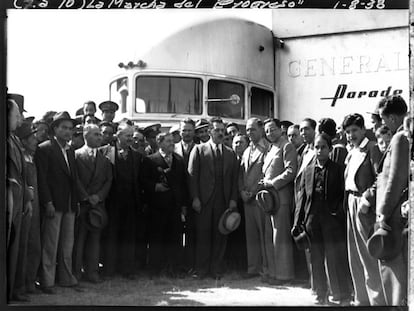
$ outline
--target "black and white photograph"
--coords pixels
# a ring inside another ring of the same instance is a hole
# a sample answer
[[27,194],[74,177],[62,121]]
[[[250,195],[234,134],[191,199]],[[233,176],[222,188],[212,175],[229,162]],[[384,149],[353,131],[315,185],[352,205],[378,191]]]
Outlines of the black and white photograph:
[[414,171],[413,116],[410,104],[410,30],[408,2],[404,8],[386,9],[386,0],[352,1],[343,9],[339,0],[332,9],[300,8],[305,1],[283,1],[285,10],[260,1],[266,9],[242,8],[244,2],[219,0],[212,8],[196,8],[191,0],[178,3],[174,9],[162,8],[163,1],[152,1],[151,9],[128,10],[124,0],[110,0],[107,8],[86,9],[75,0],[60,0],[57,8],[44,9],[51,0],[24,0],[6,10],[6,84],[7,90],[6,137],[6,198],[4,206],[6,274],[5,300],[9,306],[195,306],[349,307],[410,306],[413,302],[412,284],[411,205],[414,201],[412,175]]

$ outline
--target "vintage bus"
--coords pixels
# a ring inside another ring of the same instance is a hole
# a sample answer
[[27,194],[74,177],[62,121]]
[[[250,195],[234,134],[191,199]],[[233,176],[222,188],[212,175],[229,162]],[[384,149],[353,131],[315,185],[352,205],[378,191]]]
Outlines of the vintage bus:
[[126,64],[119,64],[123,71],[110,82],[110,99],[118,103],[121,109],[116,118],[126,117],[143,125],[158,122],[167,127],[186,117],[197,119],[204,118],[208,119],[214,116],[221,116],[224,120],[244,124],[251,115],[263,118],[276,115],[274,72],[274,38],[270,29],[249,21],[231,18],[202,23],[175,33],[152,49],[138,61],[132,61]]

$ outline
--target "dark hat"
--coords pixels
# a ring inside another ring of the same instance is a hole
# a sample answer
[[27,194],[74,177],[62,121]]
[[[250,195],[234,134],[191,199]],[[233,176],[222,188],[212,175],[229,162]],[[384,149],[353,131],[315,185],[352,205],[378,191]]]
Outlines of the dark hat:
[[391,231],[391,227],[390,227],[384,223],[377,226],[377,224],[374,226],[377,227],[371,237],[368,239],[367,244],[369,254],[374,258],[381,260],[389,260],[397,256],[401,250],[398,246],[402,244],[397,242],[400,241],[396,241]]
[[150,135],[154,133],[156,134],[160,133],[160,130],[161,124],[157,123],[158,124],[153,124],[144,128],[143,132],[144,136],[148,137]]
[[43,120],[50,126],[53,121],[54,114],[55,116],[57,112],[55,111],[48,111],[43,115],[42,120]]
[[11,99],[15,101],[19,108],[20,113],[26,112],[26,110],[24,108],[24,96],[19,94],[9,94],[11,93],[7,94],[8,99]]
[[104,207],[101,205],[93,205],[89,210],[87,214],[86,221],[87,226],[89,230],[96,231],[103,229],[107,224],[108,220],[108,217]]
[[71,121],[74,126],[76,123],[76,121],[72,119],[67,111],[62,111],[64,112],[60,112],[56,113],[53,117],[53,120],[51,124],[51,128],[55,127],[56,126],[62,121],[66,120]]
[[22,124],[16,129],[15,134],[21,139],[25,138],[37,132],[37,129],[34,128],[32,123],[34,119],[34,117],[30,117],[23,120]]
[[48,128],[50,128],[50,125],[46,120],[42,119],[38,119],[40,120],[35,120],[33,123],[36,128],[39,124],[43,124],[47,125]]
[[76,111],[75,115],[78,116],[82,116],[83,114],[83,108],[84,107],[80,108]]
[[112,101],[104,101],[98,106],[101,111],[112,111],[114,112],[118,110],[119,108],[118,104]]
[[201,120],[197,120],[195,124],[195,129],[196,131],[202,128],[208,127],[209,126],[209,122],[208,121],[204,119],[199,119]]
[[220,219],[218,228],[220,232],[221,233],[225,235],[226,235],[233,231],[237,229],[240,224],[241,218],[240,214],[237,212],[227,209],[223,214]]
[[303,226],[296,226],[292,228],[291,233],[292,236],[298,249],[301,250],[309,249],[311,245],[309,234],[307,232],[305,227]]
[[256,195],[256,199],[259,207],[263,209],[265,213],[270,214],[276,214],[279,208],[280,204],[279,196],[277,191],[272,187],[273,188],[267,188],[259,191]]

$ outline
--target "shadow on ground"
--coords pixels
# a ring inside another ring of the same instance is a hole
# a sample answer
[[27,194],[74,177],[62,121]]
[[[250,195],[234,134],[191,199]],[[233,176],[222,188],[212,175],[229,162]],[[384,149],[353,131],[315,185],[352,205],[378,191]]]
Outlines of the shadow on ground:
[[259,278],[247,279],[242,279],[236,274],[228,274],[220,282],[212,279],[194,280],[190,278],[174,279],[164,277],[152,279],[144,276],[134,280],[128,280],[118,277],[100,284],[94,284],[82,282],[83,292],[77,292],[72,289],[57,287],[57,295],[38,294],[30,296],[31,302],[24,305],[89,305],[98,306],[107,305],[112,306],[116,305],[123,306],[312,306],[314,302],[310,289],[304,288],[304,284],[298,284],[282,286],[273,286],[262,283]]

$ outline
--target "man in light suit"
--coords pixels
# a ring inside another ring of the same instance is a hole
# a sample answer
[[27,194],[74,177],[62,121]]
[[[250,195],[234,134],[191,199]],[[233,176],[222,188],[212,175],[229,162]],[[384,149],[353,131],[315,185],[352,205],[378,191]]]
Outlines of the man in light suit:
[[383,289],[387,305],[402,305],[406,303],[407,293],[407,266],[403,256],[408,250],[404,248],[402,241],[402,233],[404,226],[404,221],[401,215],[401,203],[406,200],[403,197],[404,190],[408,187],[409,173],[409,142],[403,131],[403,121],[407,111],[407,106],[404,100],[401,96],[395,95],[383,98],[377,106],[381,117],[386,126],[388,126],[394,135],[388,148],[384,155],[383,161],[382,172],[381,167],[377,179],[376,204],[376,227],[380,227],[389,232],[400,250],[394,258],[387,260],[380,260],[379,263]]
[[39,202],[43,209],[42,260],[40,271],[41,286],[45,293],[54,294],[55,276],[57,269],[58,282],[60,286],[72,287],[76,290],[81,290],[78,286],[78,281],[72,273],[72,254],[74,239],[74,231],[75,217],[79,213],[78,178],[74,152],[68,144],[71,138],[74,121],[67,112],[61,112],[54,115],[51,126],[55,136],[39,145],[35,155],[35,161],[38,173]]
[[[385,301],[382,287],[380,274],[377,260],[371,257],[368,252],[367,241],[373,229],[375,221],[375,199],[372,194],[374,188],[378,166],[381,157],[381,153],[375,143],[369,140],[365,135],[365,129],[364,120],[362,116],[358,114],[352,114],[345,117],[342,126],[346,133],[348,141],[352,143],[353,147],[345,160],[346,167],[345,172],[345,188],[347,197],[345,197],[345,204],[347,208],[347,243],[349,263],[354,289],[354,300],[353,304],[356,306],[362,305],[375,306],[385,305]],[[372,208],[365,208],[363,201],[368,202]]]
[[269,119],[264,122],[266,136],[272,145],[265,158],[262,170],[264,176],[262,183],[265,188],[273,188],[278,192],[279,200],[279,204],[276,214],[265,216],[265,247],[266,257],[268,264],[268,270],[264,280],[273,285],[278,285],[283,284],[294,278],[293,244],[290,233],[291,227],[291,217],[293,210],[293,183],[297,169],[297,155],[295,147],[287,141],[286,136],[282,135],[281,125],[279,119]]
[[238,164],[235,153],[229,148],[223,145],[225,127],[223,122],[220,118],[216,118],[211,121],[211,139],[206,143],[195,146],[191,152],[189,162],[190,188],[192,200],[192,207],[196,212],[196,271],[195,278],[203,278],[210,274],[218,280],[223,272],[223,259],[226,247],[227,236],[220,233],[218,226],[220,218],[226,209],[237,210],[237,186]]
[[101,146],[102,138],[99,126],[92,124],[84,126],[83,134],[86,144],[75,152],[76,163],[79,176],[80,197],[84,199],[81,201],[80,214],[77,225],[77,231],[75,236],[74,257],[74,273],[79,281],[82,277],[82,268],[84,268],[86,279],[93,283],[100,283],[98,272],[101,228],[90,228],[88,225],[88,214],[91,208],[98,209],[102,214],[106,213],[105,207],[104,203],[110,189],[112,181],[112,169],[111,164],[97,148]]
[[239,191],[244,204],[245,221],[246,231],[247,255],[247,272],[243,277],[248,278],[257,276],[262,273],[268,268],[265,260],[265,238],[264,228],[265,216],[264,212],[257,204],[255,199],[258,188],[258,182],[263,178],[262,168],[265,156],[269,148],[269,143],[264,139],[263,122],[257,118],[252,118],[247,121],[246,128],[246,132],[251,141],[248,147],[243,154],[239,176]]

